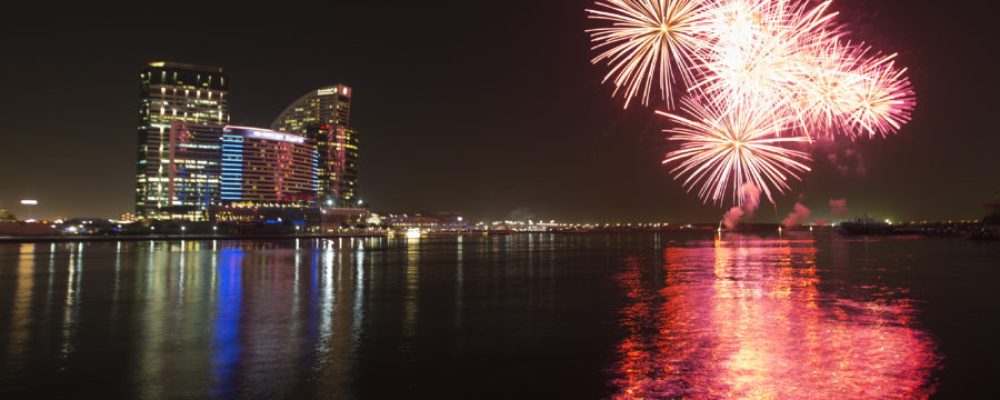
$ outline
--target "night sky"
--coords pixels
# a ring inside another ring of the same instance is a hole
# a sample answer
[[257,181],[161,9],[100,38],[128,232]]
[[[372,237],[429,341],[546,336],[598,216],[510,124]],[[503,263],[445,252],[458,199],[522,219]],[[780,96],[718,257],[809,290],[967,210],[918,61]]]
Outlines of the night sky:
[[[377,210],[459,211],[473,218],[523,217],[581,221],[717,221],[723,211],[686,194],[659,163],[672,144],[665,140],[666,121],[641,105],[624,112],[601,81],[603,67],[592,66],[585,9],[589,0],[513,0],[499,1],[329,1],[318,4],[242,1],[205,6],[204,2],[143,2],[141,6],[113,6],[84,1],[68,7],[53,3],[1,6],[4,20],[0,104],[0,206],[26,217],[17,199],[36,198],[42,203],[34,216],[113,216],[133,210],[139,70],[149,61],[162,60],[223,66],[230,78],[232,123],[265,127],[290,101],[321,86],[341,82],[354,87],[351,121],[362,139],[361,196]],[[938,219],[983,216],[981,202],[995,196],[1000,184],[1000,131],[997,120],[1000,67],[993,14],[984,1],[837,0],[833,5],[858,37],[885,51],[899,51],[899,62],[908,67],[919,97],[913,122],[888,140],[836,144],[816,150],[813,170],[774,206],[763,206],[754,221],[779,221],[799,198],[819,217],[826,217],[829,198],[846,198],[852,214],[898,219]]]

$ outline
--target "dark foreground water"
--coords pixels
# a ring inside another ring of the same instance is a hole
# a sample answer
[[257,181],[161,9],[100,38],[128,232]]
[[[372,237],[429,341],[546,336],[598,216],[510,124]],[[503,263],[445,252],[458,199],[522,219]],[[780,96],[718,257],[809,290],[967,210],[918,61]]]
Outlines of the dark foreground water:
[[559,398],[825,399],[1000,398],[997,384],[1000,306],[1000,244],[910,238],[848,239],[832,236],[759,237],[731,235],[717,241],[708,234],[609,234],[575,235],[528,234],[482,238],[295,240],[276,242],[145,242],[0,245],[0,398],[378,398]]

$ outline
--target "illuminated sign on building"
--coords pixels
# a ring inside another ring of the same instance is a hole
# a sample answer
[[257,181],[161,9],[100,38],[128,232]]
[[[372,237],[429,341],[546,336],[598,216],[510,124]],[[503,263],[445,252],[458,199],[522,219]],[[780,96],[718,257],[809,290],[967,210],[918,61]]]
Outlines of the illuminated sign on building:
[[316,93],[317,96],[328,96],[333,95],[340,94],[344,96],[349,96],[350,88],[346,86],[340,85],[342,86],[324,88],[317,90]]
[[271,140],[288,142],[300,144],[306,142],[304,137],[288,134],[272,131],[266,131],[254,130],[249,133],[248,137]]
[[235,126],[227,126],[225,129],[226,132],[234,132],[238,134],[242,134],[244,137],[254,139],[260,139],[293,143],[298,144],[303,144],[307,140],[302,136],[275,131],[258,128]]

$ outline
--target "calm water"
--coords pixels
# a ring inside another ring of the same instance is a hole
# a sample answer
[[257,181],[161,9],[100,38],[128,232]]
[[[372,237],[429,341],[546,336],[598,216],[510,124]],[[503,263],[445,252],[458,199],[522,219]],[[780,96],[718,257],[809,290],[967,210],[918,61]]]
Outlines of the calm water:
[[145,242],[0,245],[0,397],[7,399],[99,395],[106,398],[568,398],[810,398],[823,399],[1000,398],[997,386],[1000,243],[890,238],[869,240],[807,235],[787,237],[727,236],[720,241],[707,234],[620,234],[564,235],[534,234],[482,238],[295,240],[279,242]]

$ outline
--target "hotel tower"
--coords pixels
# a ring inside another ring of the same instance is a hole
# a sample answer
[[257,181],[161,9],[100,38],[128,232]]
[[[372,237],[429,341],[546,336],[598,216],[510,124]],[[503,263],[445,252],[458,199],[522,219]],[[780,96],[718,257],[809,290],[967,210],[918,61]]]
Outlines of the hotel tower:
[[350,128],[349,123],[352,89],[345,85],[339,84],[317,89],[305,94],[291,104],[273,121],[271,128],[276,131],[292,133],[309,138],[316,146],[318,157],[318,184],[317,201],[321,206],[345,208],[355,206],[357,202],[359,142],[356,132]]

